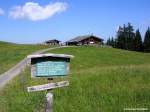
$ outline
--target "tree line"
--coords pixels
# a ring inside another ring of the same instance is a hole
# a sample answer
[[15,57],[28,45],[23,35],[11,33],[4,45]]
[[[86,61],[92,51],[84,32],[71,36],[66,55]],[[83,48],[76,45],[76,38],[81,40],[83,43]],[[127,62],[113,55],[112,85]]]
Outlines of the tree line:
[[134,51],[145,52],[150,52],[150,30],[149,26],[146,32],[145,31],[144,41],[142,41],[142,37],[140,32],[138,28],[135,32],[133,26],[132,27],[131,23],[128,23],[126,26],[124,23],[123,27],[119,26],[119,28],[117,32],[116,38],[112,38],[114,37],[108,39],[106,43],[106,44],[111,46],[115,48],[118,48],[128,50]]

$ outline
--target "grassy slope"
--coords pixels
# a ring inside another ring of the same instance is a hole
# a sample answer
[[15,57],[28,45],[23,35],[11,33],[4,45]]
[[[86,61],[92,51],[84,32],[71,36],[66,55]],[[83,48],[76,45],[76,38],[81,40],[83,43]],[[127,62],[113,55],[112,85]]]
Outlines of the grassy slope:
[[[150,73],[149,68],[150,70],[150,54],[146,54],[126,51],[119,50],[107,48],[83,47],[76,48],[66,48],[58,49],[51,52],[57,53],[61,53],[72,54],[76,56],[71,62],[71,74],[67,78],[70,82],[70,86],[65,88],[57,89],[53,90],[55,100],[54,101],[54,112],[122,112],[124,108],[129,107],[145,107],[150,108],[150,76],[149,78]],[[46,83],[46,80],[38,79],[30,79],[30,75],[29,70],[26,70],[23,77],[27,80],[19,80],[23,79],[22,76],[16,77],[17,78],[10,83],[0,94],[1,98],[0,102],[0,106],[1,112],[25,112],[42,111],[44,99],[45,92],[27,93],[24,87],[31,85],[36,85],[40,82],[39,84]],[[56,79],[59,80],[64,80],[62,79]]]
[[10,43],[0,41],[0,74],[6,71],[22,59],[27,55],[37,50],[42,49],[47,47],[48,46],[32,45],[22,45]]

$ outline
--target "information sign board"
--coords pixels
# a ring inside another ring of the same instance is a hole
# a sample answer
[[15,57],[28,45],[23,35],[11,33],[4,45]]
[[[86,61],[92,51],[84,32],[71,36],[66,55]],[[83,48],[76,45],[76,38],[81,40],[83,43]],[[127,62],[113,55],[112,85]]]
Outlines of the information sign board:
[[42,54],[40,55],[30,55],[27,57],[31,59],[31,73],[32,77],[48,77],[63,76],[67,75],[69,72],[69,66],[70,58],[74,57],[72,55],[58,54]]

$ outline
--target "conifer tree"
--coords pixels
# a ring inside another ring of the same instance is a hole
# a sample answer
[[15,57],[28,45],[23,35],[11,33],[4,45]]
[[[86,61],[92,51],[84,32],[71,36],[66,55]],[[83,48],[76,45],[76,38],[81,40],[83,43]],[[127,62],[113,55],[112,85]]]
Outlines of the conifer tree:
[[115,47],[128,50],[134,50],[134,39],[135,35],[133,27],[129,22],[127,26],[126,27],[125,23],[123,27],[119,27],[119,29],[117,33],[117,46]]
[[142,45],[142,38],[139,30],[140,29],[136,30],[136,32],[134,40],[134,50],[137,51],[142,51],[143,46]]
[[114,47],[115,47],[115,40],[112,36],[112,38],[108,38],[107,43],[106,41],[106,45],[108,45]]
[[129,50],[134,50],[134,39],[135,35],[133,27],[130,22],[129,24],[128,22],[128,26],[126,28],[126,35],[125,33],[126,40],[125,44],[126,42],[126,49]]
[[114,38],[112,36],[111,41],[111,46],[114,47]]
[[[117,33],[117,37],[116,41],[117,39],[116,46],[116,47],[121,49],[125,49],[125,41],[124,43],[125,39],[124,35],[125,33],[124,32],[124,28],[123,28],[119,26],[119,29]],[[125,28],[125,25],[124,26]]]
[[150,29],[149,26],[145,34],[144,41],[144,45],[143,43],[144,47],[144,51],[146,52],[150,52]]
[[110,45],[111,44],[110,39],[109,37],[106,43],[106,45]]

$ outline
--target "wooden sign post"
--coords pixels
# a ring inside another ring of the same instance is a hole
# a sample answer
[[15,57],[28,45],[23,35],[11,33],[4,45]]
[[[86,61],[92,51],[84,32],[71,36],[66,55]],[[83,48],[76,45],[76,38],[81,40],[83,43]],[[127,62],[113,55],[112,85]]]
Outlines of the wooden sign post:
[[50,83],[51,80],[56,77],[65,76],[69,73],[69,67],[70,59],[74,57],[72,55],[60,54],[41,54],[39,55],[30,55],[27,57],[31,59],[31,77],[35,78],[39,78],[43,77],[48,78],[49,83],[47,84],[40,85],[29,87],[27,87],[27,91],[30,92],[40,91],[47,90],[46,99],[46,105],[45,112],[53,112],[53,94],[51,92],[52,89],[68,86],[69,86],[69,82],[67,81],[63,81],[54,83]]

